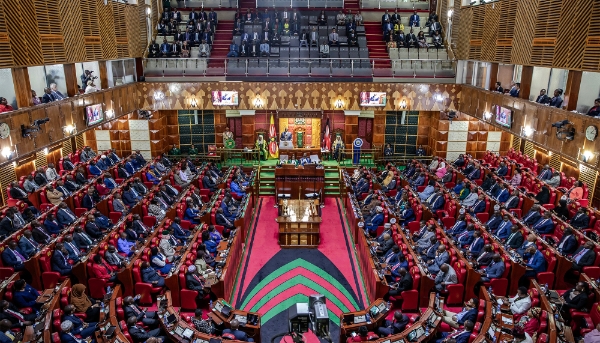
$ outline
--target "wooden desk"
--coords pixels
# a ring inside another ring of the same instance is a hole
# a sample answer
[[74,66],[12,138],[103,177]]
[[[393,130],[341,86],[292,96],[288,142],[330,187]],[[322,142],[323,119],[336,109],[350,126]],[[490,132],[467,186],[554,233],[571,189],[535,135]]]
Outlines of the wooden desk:
[[[44,339],[44,342],[52,342],[51,336],[52,334],[52,312],[56,309],[60,308],[60,290],[65,287],[70,287],[71,285],[70,279],[65,279],[67,280],[63,281],[56,292],[54,292],[54,295],[48,306],[47,311],[45,315],[45,323],[43,335]],[[33,341],[35,340],[28,336],[29,340],[25,339],[27,335],[26,331],[23,338],[23,342],[29,342]],[[31,333],[33,333],[33,327],[31,327]],[[54,289],[51,290],[54,291]]]
[[377,257],[371,256],[370,243],[361,231],[358,235],[357,239],[358,241],[357,248],[359,255],[359,264],[363,273],[367,294],[369,301],[374,301],[379,298],[384,296],[389,290],[389,286],[385,278],[380,276],[379,271],[376,266],[376,261],[373,260]]
[[179,307],[181,306],[180,297],[180,289],[187,285],[179,285],[179,279],[180,267],[185,264],[188,253],[192,252],[193,246],[195,242],[197,242],[198,238],[200,235],[201,231],[198,229],[192,237],[192,239],[188,245],[186,250],[179,252],[181,257],[178,263],[173,270],[173,272],[170,272],[165,278],[165,286],[171,291],[172,301],[174,306]]
[[[381,297],[372,303],[364,310],[340,314],[340,342],[345,342],[352,332],[357,332],[360,326],[366,325],[370,331],[374,331],[377,327],[381,326],[386,317],[389,310],[386,303]],[[378,312],[377,316],[371,318],[369,322],[366,321],[366,314],[371,313],[371,309],[376,307],[378,308]],[[353,318],[353,321],[349,324],[347,318]]]
[[[221,275],[218,282],[211,286],[211,289],[216,296],[222,298],[231,299],[231,292],[233,291],[234,285],[240,264],[242,249],[242,244],[244,243],[240,234],[236,234],[233,238],[229,247],[229,253],[226,258],[225,263],[221,271]],[[229,241],[221,241],[217,249],[218,253],[215,261],[220,262],[224,260],[220,255],[220,253],[228,248]]]
[[322,222],[318,200],[286,200],[279,200],[279,216],[275,219],[279,226],[279,245],[283,248],[317,248],[320,242],[320,223]]
[[323,168],[316,168],[316,165],[307,165],[302,168],[297,168],[292,165],[286,165],[275,169],[275,187],[276,195],[281,194],[291,194],[291,199],[304,199],[306,193],[321,193],[324,188],[324,175],[325,173]]
[[[239,330],[246,332],[250,337],[253,337],[255,342],[260,342],[261,314],[254,312],[249,312],[231,308],[231,306],[231,305],[221,298],[219,298],[215,303],[212,310],[209,314],[209,316],[214,323],[218,325],[221,325],[225,328],[231,328],[230,322],[235,319],[240,317],[246,317],[247,319],[248,314],[256,315],[258,319],[257,326],[249,323],[239,327]],[[228,316],[223,315],[220,309],[224,306],[229,306],[231,309]]]

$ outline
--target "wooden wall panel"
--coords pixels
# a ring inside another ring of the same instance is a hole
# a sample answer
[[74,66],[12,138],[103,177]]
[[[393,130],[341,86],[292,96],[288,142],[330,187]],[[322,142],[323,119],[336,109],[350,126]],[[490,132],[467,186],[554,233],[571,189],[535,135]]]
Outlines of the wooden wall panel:
[[113,8],[120,8],[119,4],[109,0],[107,5],[104,5],[104,0],[96,0],[96,6],[99,20],[101,23],[99,32],[100,32],[103,59],[105,60],[118,58],[118,50],[115,30],[120,32],[125,29],[125,25],[116,28],[115,24],[121,18],[114,18]]
[[51,0],[55,2],[60,12],[59,14],[61,18],[61,31],[64,42],[64,46],[68,47],[65,51],[66,59],[70,62],[78,62],[86,60],[84,34],[81,28],[82,21],[81,12],[80,1],[62,0]]
[[530,65],[531,57],[531,48],[535,31],[535,21],[531,18],[536,18],[538,0],[518,0],[513,42],[513,48],[511,52],[511,62],[515,64]]
[[600,1],[594,1],[592,5],[592,9],[587,17],[582,19],[588,19],[589,22],[587,27],[588,31],[586,43],[584,49],[582,65],[582,69],[587,70],[600,70],[600,22],[597,20],[589,20],[592,18],[600,18]]
[[493,3],[485,5],[485,13],[483,29],[480,60],[493,61],[496,53],[496,48],[499,26],[506,26],[506,24],[503,19],[501,25],[500,25],[501,19],[503,16],[503,3]]
[[485,17],[486,10],[486,6],[479,6],[472,9],[472,17],[470,30],[470,34],[468,59],[473,60],[481,60],[481,54],[483,38]]
[[14,65],[11,46],[9,39],[9,34],[7,26],[6,11],[4,4],[5,0],[0,0],[0,67],[8,67]]
[[7,30],[9,34],[10,44],[15,66],[39,65],[43,65],[43,58],[41,48],[40,36],[36,34],[37,30],[37,15],[33,0],[24,0],[20,1],[8,0],[4,0],[4,9],[7,14]]
[[[464,60],[469,59],[469,50],[471,33],[471,29],[473,17],[473,11],[471,8],[459,9],[461,10],[455,9],[454,16],[453,14],[455,28],[452,32],[453,36],[453,41],[456,47],[454,51],[456,59]],[[455,3],[460,3],[459,1],[455,1]]]
[[[582,27],[588,27],[589,23],[595,19],[588,15],[580,15],[591,13],[593,0],[570,0],[567,6],[562,6],[556,41],[556,50],[554,54],[553,66],[558,68],[571,69],[577,69],[581,68],[584,55],[583,54],[587,38],[585,34],[581,34]],[[575,17],[581,20],[571,20]]]
[[494,58],[490,59],[507,64],[511,62],[511,57],[515,27],[515,23],[517,15],[517,10],[520,0],[509,0],[509,1],[497,4],[502,7],[502,10],[500,22],[497,26],[498,32],[495,43],[496,47]]

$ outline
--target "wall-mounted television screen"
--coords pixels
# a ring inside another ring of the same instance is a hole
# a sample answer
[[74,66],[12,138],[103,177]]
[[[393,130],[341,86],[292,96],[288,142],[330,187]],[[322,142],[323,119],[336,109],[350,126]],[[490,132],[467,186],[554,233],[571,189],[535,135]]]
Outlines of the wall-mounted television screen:
[[512,116],[513,112],[511,109],[496,105],[496,115],[495,122],[499,124],[506,127],[510,128],[512,124]]
[[385,107],[387,102],[387,94],[384,92],[360,92],[360,106],[371,107]]
[[212,94],[213,106],[237,106],[239,99],[237,91],[213,91]]
[[104,117],[103,108],[102,104],[97,104],[95,105],[91,105],[86,107],[85,111],[86,115],[86,120],[87,126],[89,126],[94,125],[103,121]]

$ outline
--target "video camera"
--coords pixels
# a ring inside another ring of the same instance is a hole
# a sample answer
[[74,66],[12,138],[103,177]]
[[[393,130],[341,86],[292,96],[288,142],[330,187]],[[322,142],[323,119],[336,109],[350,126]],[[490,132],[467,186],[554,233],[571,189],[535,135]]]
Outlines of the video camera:
[[50,117],[47,117],[42,119],[38,119],[33,122],[31,126],[27,126],[23,124],[21,126],[22,137],[27,139],[27,137],[31,138],[32,134],[36,133],[40,131],[41,131],[41,125],[46,123],[50,121]]

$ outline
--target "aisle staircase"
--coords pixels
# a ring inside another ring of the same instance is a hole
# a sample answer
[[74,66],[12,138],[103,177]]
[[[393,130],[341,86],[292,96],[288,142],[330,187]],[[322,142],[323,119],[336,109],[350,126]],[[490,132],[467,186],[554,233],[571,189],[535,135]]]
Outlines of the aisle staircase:
[[377,69],[388,69],[391,73],[391,68],[392,64],[387,51],[386,44],[383,40],[382,28],[380,22],[364,22],[365,30],[365,34],[367,38],[367,46],[369,54],[369,58],[376,59],[375,64],[375,73]]
[[[261,166],[259,176],[259,195],[264,196],[275,196],[275,166]],[[339,166],[325,166],[325,185],[324,192],[325,196],[339,197],[340,192],[339,185]]]
[[227,55],[233,36],[232,31],[233,33],[234,21],[232,20],[219,20],[219,22],[216,31],[215,31],[211,54],[211,58],[209,62],[209,68],[214,67],[223,67],[223,59],[225,59]]

